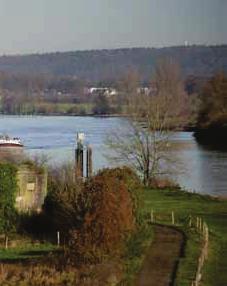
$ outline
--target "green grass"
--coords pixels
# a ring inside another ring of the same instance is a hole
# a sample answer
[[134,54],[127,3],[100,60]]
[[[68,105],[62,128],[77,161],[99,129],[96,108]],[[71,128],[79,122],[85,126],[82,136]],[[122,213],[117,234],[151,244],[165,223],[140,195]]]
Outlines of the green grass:
[[123,280],[122,280],[120,285],[133,285],[136,274],[137,274],[141,267],[146,254],[146,252],[150,245],[153,239],[153,231],[151,226],[145,225],[139,228],[127,241],[124,256],[123,258],[125,267],[125,275]]
[[[203,279],[201,285],[206,286],[222,286],[227,285],[227,200],[221,200],[207,196],[198,195],[178,190],[147,190],[144,191],[144,206],[143,210],[147,215],[152,210],[154,211],[154,215],[158,218],[160,222],[167,223],[171,221],[171,212],[174,211],[176,223],[180,222],[181,224],[187,221],[189,215],[202,217],[208,224],[210,233],[209,252],[208,260],[206,261],[203,273]],[[188,239],[186,247],[186,257],[181,260],[177,280],[177,285],[190,285],[189,282],[194,273],[196,266],[196,257],[198,257],[199,249],[199,239],[195,233],[191,232],[187,234]]]
[[75,114],[82,115],[91,114],[92,112],[93,104],[91,103],[39,103],[41,104],[37,104],[36,107],[43,107],[47,114],[53,112],[63,114]]
[[23,260],[30,259],[40,258],[52,252],[57,250],[56,246],[51,244],[45,243],[47,244],[34,245],[30,244],[26,245],[22,245],[21,247],[9,248],[8,249],[0,248],[0,263],[1,261],[8,262],[19,261]]

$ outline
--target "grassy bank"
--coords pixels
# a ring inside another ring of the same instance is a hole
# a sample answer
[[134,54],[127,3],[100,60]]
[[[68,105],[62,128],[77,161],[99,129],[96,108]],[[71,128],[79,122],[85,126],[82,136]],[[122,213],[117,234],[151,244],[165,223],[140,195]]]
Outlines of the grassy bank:
[[[176,223],[182,223],[187,222],[189,215],[202,217],[208,224],[210,232],[210,238],[209,255],[205,265],[203,279],[201,285],[208,286],[219,286],[227,285],[227,214],[227,200],[223,200],[177,190],[152,190],[146,189],[144,192],[144,206],[143,210],[146,214],[154,210],[154,215],[160,222],[167,223],[171,222],[171,212],[174,211]],[[181,260],[177,277],[177,285],[189,285],[190,280],[196,268],[196,257],[198,257],[199,249],[198,250],[199,240],[197,234],[187,233],[187,239],[185,258]]]
[[0,263],[4,262],[5,263],[12,263],[20,261],[36,259],[44,257],[50,253],[57,251],[57,247],[51,244],[47,243],[43,244],[36,244],[38,245],[31,244],[21,245],[16,247],[5,249],[4,248],[0,248]]
[[125,272],[124,270],[125,274],[123,280],[122,280],[120,285],[133,285],[135,280],[135,276],[140,270],[150,245],[153,239],[153,229],[151,226],[147,225],[140,228],[135,234],[130,237],[126,244],[126,247],[125,252],[123,257],[123,261]]

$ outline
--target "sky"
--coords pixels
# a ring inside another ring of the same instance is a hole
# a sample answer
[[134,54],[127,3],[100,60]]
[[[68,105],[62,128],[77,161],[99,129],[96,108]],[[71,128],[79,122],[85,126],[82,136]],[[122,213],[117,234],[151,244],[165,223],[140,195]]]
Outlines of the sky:
[[17,54],[38,53],[62,51],[136,47],[157,47],[183,45],[186,41],[190,44],[227,44],[227,0],[0,0],[0,55],[7,54]]

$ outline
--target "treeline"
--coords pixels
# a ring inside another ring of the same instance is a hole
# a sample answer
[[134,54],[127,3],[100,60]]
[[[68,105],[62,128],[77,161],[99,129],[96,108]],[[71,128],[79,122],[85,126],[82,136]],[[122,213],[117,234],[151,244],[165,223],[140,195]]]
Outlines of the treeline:
[[[125,109],[133,95],[138,92],[142,93],[147,92],[148,95],[156,95],[158,86],[154,82],[151,77],[148,83],[143,82],[141,74],[135,70],[128,70],[118,81],[98,82],[95,86],[102,87],[108,86],[114,88],[117,92],[113,94],[107,94],[102,90],[97,90],[94,94],[89,93],[88,88],[92,83],[70,76],[37,75],[21,74],[13,74],[0,72],[0,113],[7,114],[12,114],[33,115],[37,114],[46,115],[84,115],[125,114]],[[227,120],[226,104],[226,73],[220,72],[211,77],[202,77],[190,76],[181,80],[189,99],[187,108],[190,114],[188,122],[186,124],[187,127],[197,128],[198,134],[205,130],[213,130],[218,128],[225,129]]]
[[84,81],[71,77],[59,77],[48,75],[13,74],[1,72],[0,75],[0,112],[7,114],[52,114],[56,113],[60,114],[69,113],[83,113],[82,107],[74,106],[79,103],[81,104],[90,102],[84,91],[86,84]]
[[[97,91],[92,94],[89,91],[89,87],[91,87],[91,83],[80,79],[69,76],[38,75],[20,74],[13,74],[2,72],[0,72],[0,113],[6,114],[29,115],[34,115],[38,114],[45,115],[80,115],[107,114],[120,113],[121,111],[122,97],[117,94],[109,96],[102,91]],[[98,87],[103,87],[107,85],[111,87],[115,87],[119,84],[115,82],[101,82],[96,85]]]
[[57,76],[73,76],[96,83],[102,81],[116,81],[131,68],[140,71],[142,81],[149,81],[151,73],[153,72],[157,59],[165,57],[171,57],[181,65],[184,78],[191,75],[207,77],[222,69],[226,71],[227,63],[227,45],[221,46],[185,46],[161,48],[135,48],[108,50],[101,50],[81,51],[30,55],[20,56],[6,56],[0,57],[0,70],[6,72],[27,74],[51,74]]
[[197,125],[197,129],[195,135],[199,142],[215,146],[222,147],[226,148],[227,138],[226,140],[227,128],[227,75],[223,73],[218,73],[213,77],[209,80],[206,83],[199,94],[200,104],[198,114]]
[[[91,94],[88,88],[92,86],[92,83],[70,76],[37,75],[23,74],[13,74],[4,72],[0,72],[0,113],[6,114],[33,115],[39,114],[44,115],[91,115],[95,114],[99,115],[108,114],[120,114],[124,113],[126,104],[129,99],[130,95],[136,92],[149,92],[142,88],[152,89],[152,79],[148,83],[143,82],[141,74],[135,70],[130,69],[116,81],[103,81],[95,84],[94,87],[108,87],[117,91],[113,94],[106,93],[102,90],[98,90]],[[189,77],[185,83],[185,87],[189,94],[193,95],[198,91],[204,79],[203,78]]]

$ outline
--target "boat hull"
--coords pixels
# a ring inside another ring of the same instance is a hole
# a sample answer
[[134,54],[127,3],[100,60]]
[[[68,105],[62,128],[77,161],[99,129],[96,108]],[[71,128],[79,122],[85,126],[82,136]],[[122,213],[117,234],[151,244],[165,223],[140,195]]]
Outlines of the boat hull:
[[17,147],[21,148],[24,146],[22,144],[8,143],[2,143],[1,145],[0,143],[0,148],[2,147],[6,148],[4,147]]

